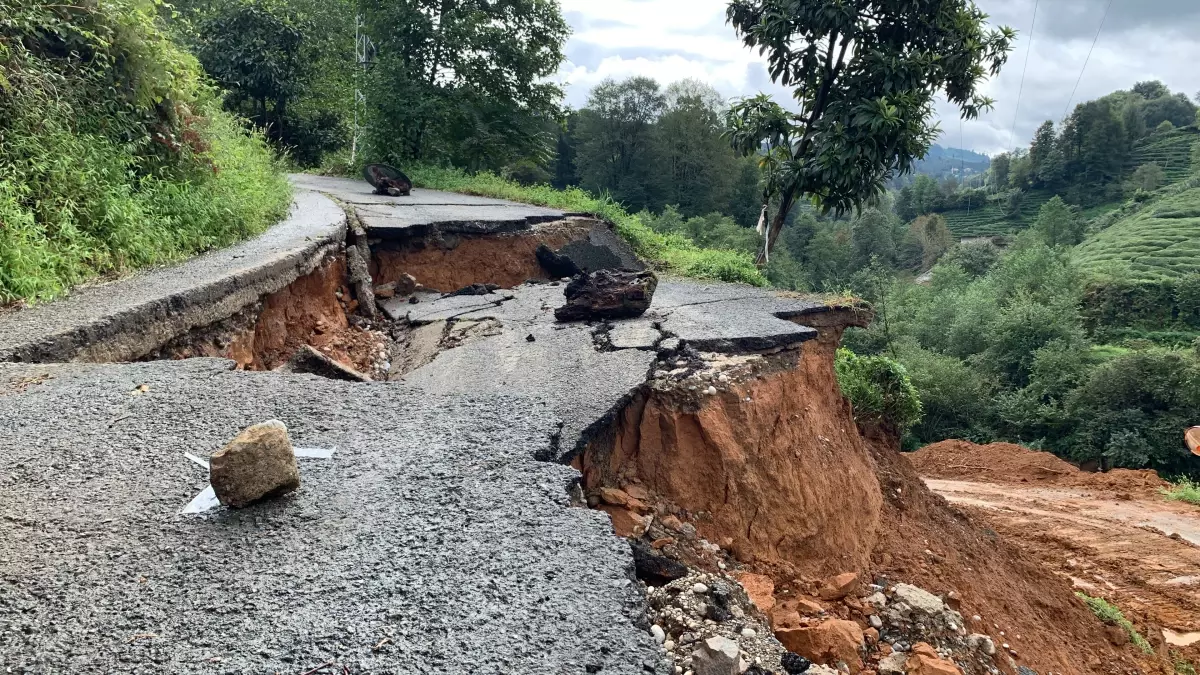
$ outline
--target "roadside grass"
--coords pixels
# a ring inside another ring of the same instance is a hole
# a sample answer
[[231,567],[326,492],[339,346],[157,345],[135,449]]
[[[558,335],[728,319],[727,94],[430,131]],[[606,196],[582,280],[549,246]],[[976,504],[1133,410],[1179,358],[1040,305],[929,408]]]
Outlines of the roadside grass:
[[404,169],[416,186],[420,187],[502,199],[553,208],[568,212],[593,215],[613,223],[617,231],[632,247],[637,255],[662,271],[693,278],[767,286],[768,280],[755,265],[751,255],[742,251],[702,248],[680,234],[665,234],[654,231],[636,215],[628,213],[620,204],[606,196],[597,197],[577,187],[559,190],[546,185],[525,186],[491,173],[469,174],[461,170],[427,165],[413,165]]
[[1178,675],[1198,675],[1194,665],[1178,652],[1172,650],[1170,653],[1175,673]]
[[1185,502],[1194,505],[1200,506],[1200,484],[1188,478],[1185,477],[1173,482],[1171,489],[1163,489],[1163,496],[1169,500]]
[[1099,597],[1093,597],[1081,592],[1076,592],[1077,597],[1084,601],[1097,617],[1106,624],[1120,627],[1129,635],[1130,641],[1144,653],[1153,654],[1154,650],[1146,639],[1137,631],[1133,625],[1116,606]]

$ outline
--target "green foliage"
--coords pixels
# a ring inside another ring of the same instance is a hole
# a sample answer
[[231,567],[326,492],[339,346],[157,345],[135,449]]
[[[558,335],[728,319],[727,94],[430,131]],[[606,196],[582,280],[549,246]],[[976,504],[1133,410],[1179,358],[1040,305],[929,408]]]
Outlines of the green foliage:
[[948,265],[957,265],[972,278],[977,278],[983,276],[999,261],[1001,253],[999,248],[989,240],[958,243],[942,258],[942,262]]
[[861,357],[842,347],[836,352],[835,369],[842,392],[853,404],[856,421],[869,424],[881,424],[885,428],[897,431],[902,433],[920,421],[922,416],[922,405],[904,367],[892,359],[881,356]]
[[562,49],[569,29],[555,0],[502,0],[484,3],[449,3],[442,0],[360,0],[367,32],[378,48],[376,62],[366,77],[367,129],[364,154],[368,159],[405,165],[412,160],[446,162],[471,170],[498,170],[526,157],[544,165],[548,161],[554,139],[551,130],[560,116],[561,88],[548,80],[564,60]]
[[1129,636],[1131,642],[1145,654],[1153,654],[1154,650],[1149,643],[1136,629],[1133,625],[1116,606],[1111,604],[1102,598],[1089,596],[1081,592],[1076,592],[1076,596],[1083,600],[1098,618],[1106,624],[1119,627],[1125,630]]
[[1037,220],[1034,224],[1034,229],[1049,246],[1069,246],[1077,244],[1083,239],[1085,225],[1074,209],[1069,206],[1059,197],[1055,196],[1044,204],[1040,209]]
[[1164,497],[1173,501],[1180,501],[1195,505],[1200,506],[1200,484],[1186,477],[1173,482],[1171,488],[1163,491]]
[[354,0],[178,0],[176,5],[181,15],[172,27],[225,92],[225,108],[253,121],[277,147],[286,150],[294,161],[303,166],[317,166],[324,155],[346,147],[350,141],[354,68],[350,55],[354,48]]
[[666,98],[656,81],[644,77],[634,77],[621,82],[606,80],[592,90],[587,105],[579,114],[577,163],[581,187],[597,194],[609,193],[616,200],[635,209],[661,207],[657,149],[658,121],[666,105]]
[[262,141],[246,133],[234,119],[221,112],[215,96],[202,85],[198,63],[168,40],[158,25],[156,5],[138,0],[119,0],[102,4],[64,5],[0,0],[0,111],[0,301],[47,299],[91,277],[178,259],[258,233],[286,212],[290,189]]
[[470,174],[458,169],[418,164],[410,166],[407,172],[416,186],[505,199],[550,207],[566,211],[593,214],[614,224],[618,233],[629,242],[637,254],[660,270],[689,277],[765,286],[767,281],[746,252],[724,249],[706,249],[696,245],[690,238],[678,233],[664,234],[653,229],[638,216],[629,214],[621,205],[608,198],[598,198],[578,188],[559,190],[546,185],[525,186],[491,173]]
[[767,250],[773,247],[795,201],[808,196],[819,208],[845,214],[880,195],[887,180],[910,170],[937,137],[936,125],[931,124],[933,97],[941,90],[949,102],[959,107],[964,118],[972,119],[992,104],[976,90],[986,75],[999,73],[1015,35],[1011,29],[985,30],[986,16],[967,0],[942,1],[935,11],[905,3],[853,5],[836,0],[733,0],[726,15],[746,46],[766,54],[772,80],[791,89],[802,115],[791,115],[764,96],[749,98],[733,106],[728,117],[733,144],[744,154],[755,154],[766,144],[768,194],[778,195],[777,211],[771,220]]

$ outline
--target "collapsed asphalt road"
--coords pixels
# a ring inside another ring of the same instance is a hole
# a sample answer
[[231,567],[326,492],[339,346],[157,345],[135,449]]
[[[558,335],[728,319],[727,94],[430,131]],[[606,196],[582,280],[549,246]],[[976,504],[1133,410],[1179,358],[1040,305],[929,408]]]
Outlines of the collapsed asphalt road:
[[[645,672],[661,659],[642,621],[642,597],[630,575],[629,545],[613,536],[605,514],[567,506],[567,488],[576,473],[567,467],[533,460],[557,426],[541,400],[500,395],[442,396],[399,385],[355,385],[306,376],[234,372],[225,361],[202,359],[129,365],[0,366],[0,419],[5,420],[0,449],[0,653],[10,673],[300,673],[327,662],[355,673],[520,673]],[[238,511],[220,509],[207,516],[179,516],[180,509],[207,483],[204,471],[184,458],[185,451],[205,457],[248,424],[275,417],[286,422],[297,445],[338,447],[332,461],[302,460],[302,488],[293,496]]]
[[[655,369],[692,350],[728,353],[782,348],[814,337],[817,331],[796,323],[825,305],[749,287],[663,279],[650,311],[642,318],[601,324],[555,323],[552,309],[562,303],[562,285],[533,282],[485,296],[428,297],[415,305],[399,298],[385,303],[385,313],[412,326],[491,321],[499,328],[456,345],[439,344],[403,381],[361,384],[296,374],[235,372],[232,360],[200,359],[115,365],[0,363],[0,664],[14,673],[309,673],[479,673],[671,673],[649,629],[628,543],[614,535],[608,515],[569,504],[579,472],[563,464],[612,418]],[[301,192],[297,202],[316,204],[242,247],[79,292],[62,301],[0,317],[0,359],[43,361],[133,359],[208,322],[223,320],[309,273],[316,259],[344,243],[344,214],[317,194]],[[301,460],[302,488],[292,496],[246,508],[186,516],[179,512],[206,484],[206,475],[184,453],[206,458],[246,426],[275,418],[286,423],[296,446],[338,448],[331,460]],[[424,192],[411,205],[395,202],[376,227],[505,230],[564,215],[475,198]]]

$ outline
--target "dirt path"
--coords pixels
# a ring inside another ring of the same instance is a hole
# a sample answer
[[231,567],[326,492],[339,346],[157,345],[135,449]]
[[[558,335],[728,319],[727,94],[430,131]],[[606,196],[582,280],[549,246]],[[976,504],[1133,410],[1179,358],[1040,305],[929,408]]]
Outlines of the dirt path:
[[952,480],[925,479],[930,488],[964,510],[975,512],[1006,538],[1040,558],[1084,592],[1114,598],[1125,611],[1162,625],[1169,643],[1200,649],[1200,509],[1146,495],[1121,500],[1100,491],[1070,487],[981,483]]

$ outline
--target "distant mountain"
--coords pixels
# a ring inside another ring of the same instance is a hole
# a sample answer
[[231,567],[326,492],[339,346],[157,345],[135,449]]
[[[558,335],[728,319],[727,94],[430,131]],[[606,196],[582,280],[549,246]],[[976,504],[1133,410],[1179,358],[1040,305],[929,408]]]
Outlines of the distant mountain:
[[960,180],[964,175],[968,179],[985,174],[990,165],[990,159],[987,155],[964,149],[944,147],[934,143],[924,159],[915,162],[914,173],[897,179],[893,184],[897,186],[902,186],[910,183],[913,177],[918,174],[930,175],[940,180],[952,177]]

